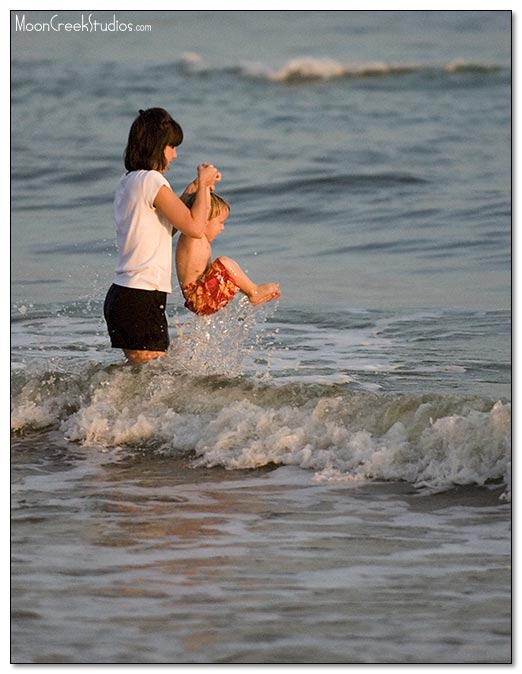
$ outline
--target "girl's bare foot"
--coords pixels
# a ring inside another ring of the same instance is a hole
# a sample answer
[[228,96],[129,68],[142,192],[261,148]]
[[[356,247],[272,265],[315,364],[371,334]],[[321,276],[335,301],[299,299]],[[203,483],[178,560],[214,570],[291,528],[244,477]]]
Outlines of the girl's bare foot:
[[255,306],[274,300],[279,297],[280,297],[281,293],[279,289],[279,285],[274,283],[259,285],[254,287],[256,288],[248,295],[250,303]]

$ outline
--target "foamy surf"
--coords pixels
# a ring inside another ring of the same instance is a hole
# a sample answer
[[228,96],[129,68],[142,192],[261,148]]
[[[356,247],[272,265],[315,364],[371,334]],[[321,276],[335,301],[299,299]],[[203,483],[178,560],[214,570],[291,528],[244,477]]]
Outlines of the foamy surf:
[[[173,455],[192,454],[196,465],[221,466],[230,469],[250,469],[271,464],[297,466],[315,472],[317,480],[373,480],[406,481],[418,487],[444,489],[454,485],[500,483],[510,495],[511,404],[457,396],[380,393],[350,390],[350,385],[284,384],[264,378],[210,374],[197,376],[188,375],[166,359],[144,367],[118,366],[107,368],[92,367],[73,375],[47,373],[23,380],[13,400],[12,429],[19,434],[56,427],[68,441],[101,450],[121,446]],[[206,362],[201,352],[197,355],[200,363]]]

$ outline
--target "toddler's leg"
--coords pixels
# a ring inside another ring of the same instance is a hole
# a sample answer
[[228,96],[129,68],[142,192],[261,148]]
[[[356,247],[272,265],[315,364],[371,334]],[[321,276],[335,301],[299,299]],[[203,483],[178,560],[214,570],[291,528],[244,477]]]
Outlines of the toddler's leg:
[[254,284],[236,262],[230,258],[225,256],[220,256],[218,259],[227,270],[239,288],[249,299],[253,305],[259,305],[273,300],[281,296],[278,283],[269,283],[260,285]]

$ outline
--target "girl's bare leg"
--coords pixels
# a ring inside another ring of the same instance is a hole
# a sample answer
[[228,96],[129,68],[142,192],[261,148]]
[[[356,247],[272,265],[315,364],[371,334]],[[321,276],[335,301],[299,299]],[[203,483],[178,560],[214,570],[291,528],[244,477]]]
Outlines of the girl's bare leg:
[[165,351],[158,351],[136,350],[132,350],[124,349],[124,354],[127,360],[132,363],[140,364],[148,362],[151,360],[167,355]]
[[281,294],[277,283],[270,283],[259,285],[254,284],[235,261],[228,257],[220,256],[218,259],[228,271],[240,289],[249,299],[253,305],[257,305],[265,303],[280,297]]

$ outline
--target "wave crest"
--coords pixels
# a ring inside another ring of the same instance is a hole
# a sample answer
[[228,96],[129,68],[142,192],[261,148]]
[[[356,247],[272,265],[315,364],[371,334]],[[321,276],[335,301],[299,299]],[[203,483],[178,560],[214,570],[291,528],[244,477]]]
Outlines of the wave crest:
[[468,62],[463,60],[457,60],[444,64],[411,64],[389,63],[378,61],[359,64],[347,64],[331,57],[303,56],[290,59],[280,67],[274,67],[264,63],[254,62],[243,63],[238,66],[229,66],[221,68],[208,64],[200,54],[191,52],[183,53],[178,64],[186,74],[205,74],[213,72],[233,72],[250,79],[258,79],[276,83],[304,83],[325,80],[400,76],[412,73],[444,74],[483,73],[491,73],[501,70],[501,67],[495,64]]

